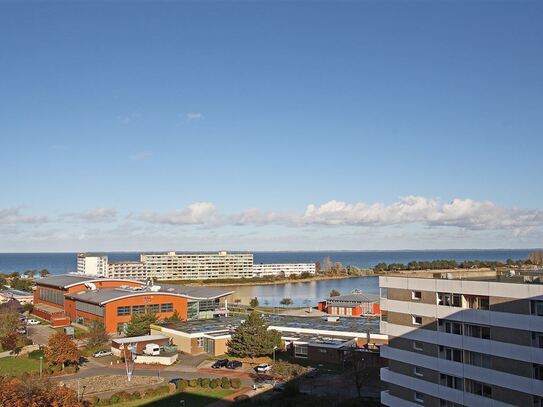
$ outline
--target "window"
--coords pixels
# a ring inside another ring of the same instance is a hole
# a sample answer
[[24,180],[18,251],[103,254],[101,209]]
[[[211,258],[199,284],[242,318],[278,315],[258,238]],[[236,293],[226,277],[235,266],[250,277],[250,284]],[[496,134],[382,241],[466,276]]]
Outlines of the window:
[[543,316],[543,301],[531,301],[531,305],[532,313],[533,315],[542,316]]
[[474,380],[469,379],[465,379],[465,387],[468,392],[485,397],[491,398],[492,396],[492,390],[491,386]]
[[422,342],[414,341],[413,344],[413,349],[419,351],[423,351],[423,344]]
[[147,305],[147,312],[152,313],[158,313],[159,311],[159,305],[157,304],[149,304],[151,305]]
[[121,306],[117,307],[117,316],[123,316],[130,315],[130,306]]
[[489,297],[487,296],[466,296],[467,306],[468,308],[472,309],[485,310],[489,310]]
[[412,291],[412,299],[415,300],[419,300],[419,302],[422,298],[422,292],[420,291]]
[[543,348],[543,334],[541,333],[536,332],[532,332],[532,346]]
[[413,325],[422,325],[422,318],[421,316],[417,316],[413,315],[412,317],[412,321]]
[[419,392],[415,392],[414,396],[414,400],[419,403],[424,403],[424,394]]
[[98,305],[76,301],[75,306],[76,310],[84,312],[99,316],[103,316],[104,314],[104,308]]
[[535,364],[533,364],[533,377],[538,380],[543,380],[543,365]]
[[204,347],[204,337],[198,337],[197,340],[197,347],[202,348]]
[[440,385],[459,390],[463,390],[463,381],[461,378],[445,374],[440,374]]
[[295,357],[298,357],[307,358],[308,352],[308,350],[307,345],[294,345],[294,353]]
[[173,310],[173,304],[171,303],[167,303],[165,304],[160,304],[160,312],[172,312]]
[[465,324],[465,328],[464,331],[466,336],[468,336],[485,339],[490,339],[490,327],[470,324]]
[[136,306],[132,306],[132,313],[135,314],[141,313],[145,313],[145,305],[134,305]]
[[462,298],[460,294],[446,293],[441,292],[437,293],[437,305],[448,306],[461,307],[462,305]]
[[422,368],[418,366],[414,366],[414,367],[413,371],[414,375],[422,377],[423,375],[424,377],[423,370]]
[[490,355],[485,354],[476,352],[468,351],[464,351],[464,360],[466,364],[474,365],[475,366],[487,368],[491,368],[491,359]]
[[462,335],[462,324],[458,322],[443,320],[439,320],[438,322],[439,330],[443,332],[459,335]]
[[463,359],[462,351],[458,349],[446,347],[444,346],[439,346],[440,356],[440,357],[448,360],[462,363]]

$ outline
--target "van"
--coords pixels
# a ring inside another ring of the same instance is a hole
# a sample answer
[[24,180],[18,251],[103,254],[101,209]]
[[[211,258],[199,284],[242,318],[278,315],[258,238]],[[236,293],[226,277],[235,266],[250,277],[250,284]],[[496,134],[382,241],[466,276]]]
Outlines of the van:
[[160,349],[159,345],[151,343],[152,344],[146,344],[146,345],[143,351],[144,354],[147,355],[157,356],[160,355]]

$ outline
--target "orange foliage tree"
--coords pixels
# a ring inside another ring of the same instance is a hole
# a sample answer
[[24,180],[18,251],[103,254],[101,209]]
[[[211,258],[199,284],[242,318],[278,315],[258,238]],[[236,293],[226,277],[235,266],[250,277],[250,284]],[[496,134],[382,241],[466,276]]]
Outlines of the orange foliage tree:
[[23,381],[14,377],[6,377],[0,376],[0,406],[19,407],[85,407],[85,403],[78,401],[75,391],[66,387],[62,387],[56,386],[46,380],[40,380],[39,377],[33,377],[29,380]]
[[78,363],[81,356],[81,354],[73,340],[67,335],[61,332],[58,332],[50,337],[47,345],[45,349],[45,357],[50,364],[55,365],[62,365],[63,370],[67,362],[69,364],[74,364]]

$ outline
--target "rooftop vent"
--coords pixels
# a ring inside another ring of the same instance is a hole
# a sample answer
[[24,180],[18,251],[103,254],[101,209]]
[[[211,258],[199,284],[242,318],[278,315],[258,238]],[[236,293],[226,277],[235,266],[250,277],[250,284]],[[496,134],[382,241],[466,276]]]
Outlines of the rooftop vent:
[[160,291],[161,287],[162,286],[154,285],[150,287],[150,291],[156,292]]
[[84,284],[87,289],[92,290],[96,290],[97,288],[95,284],[91,282],[85,282]]

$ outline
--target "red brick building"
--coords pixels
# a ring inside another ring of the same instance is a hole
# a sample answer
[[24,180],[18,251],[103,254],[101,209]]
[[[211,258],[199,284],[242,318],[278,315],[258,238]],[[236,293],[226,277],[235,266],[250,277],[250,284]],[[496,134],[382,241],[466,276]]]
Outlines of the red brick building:
[[342,295],[328,298],[324,301],[319,302],[318,309],[332,315],[345,316],[380,315],[379,297],[376,295],[361,293],[352,293],[354,294]]
[[108,333],[119,333],[124,330],[132,314],[150,312],[155,313],[159,319],[170,317],[176,312],[181,320],[208,318],[227,313],[226,298],[233,292],[207,287],[192,287],[177,285],[160,285],[150,286],[143,282],[134,280],[97,278],[75,275],[61,275],[47,277],[37,281],[34,293],[34,314],[51,322],[53,326],[67,325],[73,322],[88,324],[92,321],[101,321]]

